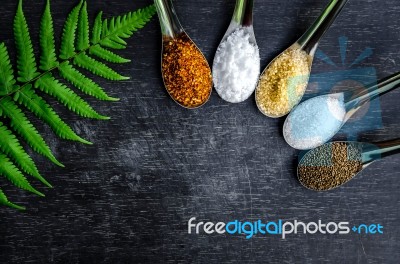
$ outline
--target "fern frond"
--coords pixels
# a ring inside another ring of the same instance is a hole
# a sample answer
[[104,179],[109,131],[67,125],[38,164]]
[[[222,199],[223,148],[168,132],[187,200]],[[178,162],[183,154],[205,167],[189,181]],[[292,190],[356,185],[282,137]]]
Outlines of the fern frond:
[[125,80],[129,79],[129,77],[125,77],[119,74],[101,62],[98,61],[90,57],[84,53],[79,53],[74,59],[74,63],[80,67],[85,69],[93,73],[94,74],[110,80]]
[[109,46],[113,41],[116,45],[125,46],[126,42],[122,38],[127,38],[131,36],[134,32],[143,27],[151,18],[155,14],[156,10],[153,4],[150,6],[145,8],[134,12],[131,12],[122,16],[119,16],[112,18],[109,23],[108,20],[104,20],[102,27],[102,32],[100,44],[105,46]]
[[86,77],[77,70],[71,65],[66,62],[60,65],[59,70],[60,75],[72,84],[83,92],[96,98],[101,100],[112,101],[118,101],[118,98],[111,97],[106,94],[102,88],[90,79]]
[[19,141],[7,127],[0,121],[0,135],[1,141],[0,148],[2,152],[3,152],[13,159],[13,160],[23,171],[32,176],[38,179],[44,180],[42,176],[40,175],[38,170],[35,164],[31,158],[26,152],[20,144]]
[[14,28],[15,42],[18,53],[17,59],[18,77],[17,81],[24,82],[28,82],[34,78],[38,75],[36,63],[33,50],[32,43],[29,33],[28,27],[22,8],[22,0],[19,0],[17,11],[14,21]]
[[[42,155],[46,157],[55,164],[59,166],[64,167],[54,156],[51,151],[49,146],[48,146],[43,138],[21,110],[10,98],[4,98],[0,107],[0,108],[4,116],[5,116],[10,120],[10,124],[13,129],[19,134],[23,137],[33,150]],[[44,182],[47,186],[51,187],[49,184]]]
[[40,61],[40,69],[44,71],[50,70],[58,65],[57,61],[54,36],[53,22],[50,10],[50,2],[51,1],[47,0],[45,9],[41,20],[40,37],[41,56]]
[[63,104],[70,110],[74,112],[83,117],[91,118],[96,119],[109,119],[109,117],[106,117],[99,114],[86,102],[78,95],[67,87],[59,82],[49,73],[47,73],[35,82],[35,88],[38,88],[42,91],[52,96],[58,100]]
[[25,207],[17,205],[9,201],[7,197],[2,190],[1,188],[0,191],[0,203],[2,204],[10,207],[13,208],[20,210],[25,210]]
[[92,31],[92,36],[91,43],[94,44],[98,43],[100,41],[102,30],[102,12],[100,11],[96,17],[95,20]]
[[81,8],[83,1],[81,0],[79,4],[75,7],[73,9],[68,16],[64,26],[63,31],[60,52],[60,58],[65,60],[70,58],[74,56],[75,54],[75,38],[77,26],[78,24],[79,12]]
[[44,100],[43,98],[38,95],[32,90],[31,85],[29,85],[20,90],[20,95],[17,102],[24,106],[33,113],[40,119],[47,123],[52,129],[56,135],[63,139],[71,140],[76,141],[87,144],[92,144],[92,143],[78,136],[55,112]]
[[[126,63],[130,61],[108,49],[124,49],[127,45],[125,39],[129,37],[138,29],[144,26],[155,13],[154,5],[125,15],[103,20],[101,11],[96,18],[90,35],[90,29],[86,1],[82,0],[72,10],[69,14],[63,28],[59,54],[56,53],[53,22],[50,7],[50,0],[47,0],[41,20],[39,41],[40,45],[40,63],[37,65],[28,26],[22,7],[22,0],[19,0],[16,14],[13,23],[17,56],[17,73],[15,78],[7,49],[4,44],[0,44],[0,117],[6,118],[10,125],[0,122],[0,174],[7,178],[18,187],[43,196],[43,194],[33,188],[22,173],[28,174],[36,178],[46,185],[52,187],[40,174],[34,162],[21,145],[20,141],[15,135],[19,135],[33,150],[44,156],[59,166],[63,166],[54,156],[50,148],[38,131],[29,120],[24,111],[30,111],[50,127],[58,137],[87,144],[92,144],[77,135],[68,124],[64,122],[54,110],[33,88],[37,88],[53,97],[64,105],[70,110],[84,117],[100,119],[110,119],[99,114],[80,96],[54,77],[56,70],[59,75],[78,89],[85,93],[101,100],[115,101],[119,99],[108,96],[99,85],[80,72],[80,68],[85,69],[96,75],[111,80],[124,80],[128,79],[107,66],[104,62],[119,63]],[[25,208],[9,201],[4,193],[0,188],[0,203],[19,209]],[[74,64],[80,67],[75,68]]]
[[2,153],[0,153],[0,174],[4,176],[13,183],[13,184],[19,188],[29,191],[37,195],[44,197],[45,195],[34,188],[33,188],[21,172],[7,157],[7,156]]
[[13,90],[16,82],[14,78],[14,75],[8,52],[6,47],[4,43],[1,43],[0,46],[0,95],[5,95],[11,93]]
[[92,46],[89,50],[89,54],[94,55],[106,61],[113,63],[127,63],[131,61],[132,60],[126,59],[124,58],[119,55],[112,52],[104,48],[99,45],[94,45],[96,46]]
[[85,1],[80,11],[79,18],[78,27],[78,31],[76,45],[77,50],[80,51],[86,50],[89,46],[89,24],[88,19],[87,6],[86,1]]

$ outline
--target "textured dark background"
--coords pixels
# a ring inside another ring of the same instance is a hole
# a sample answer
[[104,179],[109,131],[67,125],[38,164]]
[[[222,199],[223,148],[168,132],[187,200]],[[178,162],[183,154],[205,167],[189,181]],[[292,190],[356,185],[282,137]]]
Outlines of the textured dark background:
[[[59,169],[35,154],[40,171],[55,187],[48,190],[33,180],[34,186],[46,194],[46,198],[39,198],[10,186],[4,179],[0,181],[11,201],[28,206],[26,213],[0,207],[0,262],[5,263],[177,263],[322,263],[399,263],[400,257],[399,156],[394,156],[373,165],[346,186],[330,192],[316,193],[301,187],[296,178],[295,167],[298,152],[287,146],[281,135],[282,120],[267,119],[257,111],[253,98],[239,104],[225,104],[214,91],[207,105],[197,110],[189,111],[179,107],[166,95],[160,75],[160,31],[157,17],[129,41],[129,48],[120,53],[134,60],[131,64],[114,67],[132,80],[118,83],[95,78],[110,94],[121,98],[121,102],[109,103],[88,99],[99,112],[113,117],[109,122],[82,120],[50,100],[79,134],[96,144],[89,146],[58,140],[47,126],[35,121],[59,159],[67,166]],[[340,65],[338,37],[348,36],[348,57],[351,62],[367,47],[374,48],[374,54],[361,63],[358,67],[374,67],[379,79],[399,70],[400,58],[399,50],[400,6],[398,0],[351,0],[321,43],[320,48]],[[187,235],[187,220],[192,217],[206,221],[298,219],[304,221],[349,221],[354,224],[377,223],[384,225],[384,235],[291,235],[285,241],[276,236],[257,236],[248,241],[242,236],[208,235]],[[328,1],[308,0],[260,0],[255,3],[255,28],[263,67],[276,55],[299,37],[314,20]],[[175,3],[181,22],[211,62],[217,46],[229,23],[235,1],[218,1],[188,0]],[[358,134],[358,139],[376,141],[394,138],[399,135],[399,90],[381,99],[384,128]],[[88,1],[91,18],[102,9],[107,17],[149,5],[151,1],[106,1]],[[1,1],[0,36],[15,57],[12,30],[12,23],[17,1]],[[24,7],[36,48],[40,19],[44,1],[25,1]],[[58,37],[68,12],[77,1],[53,0],[52,9]],[[342,70],[316,60],[312,72],[321,73]]]

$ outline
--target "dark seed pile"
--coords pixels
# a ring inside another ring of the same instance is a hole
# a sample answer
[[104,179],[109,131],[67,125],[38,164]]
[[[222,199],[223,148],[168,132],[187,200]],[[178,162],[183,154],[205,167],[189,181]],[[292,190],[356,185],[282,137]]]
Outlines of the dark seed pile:
[[321,146],[306,153],[298,167],[298,173],[300,182],[308,188],[319,191],[329,190],[345,183],[354,177],[362,168],[362,164],[361,160],[362,156],[362,150],[360,144],[349,142],[333,142]]

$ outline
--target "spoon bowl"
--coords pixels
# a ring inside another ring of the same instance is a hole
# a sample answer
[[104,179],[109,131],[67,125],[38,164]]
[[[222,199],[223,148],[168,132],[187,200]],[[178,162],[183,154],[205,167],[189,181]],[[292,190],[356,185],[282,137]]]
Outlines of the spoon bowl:
[[205,57],[198,47],[185,31],[181,25],[177,16],[171,0],[154,0],[159,18],[162,34],[162,44],[161,69],[164,85],[170,97],[179,105],[187,109],[194,109],[203,106],[210,98],[212,91],[212,79],[211,70]]
[[[300,45],[296,42],[291,46],[276,57],[266,66],[259,78],[255,94],[257,109],[263,114],[268,117],[277,118],[287,115],[293,107],[299,103],[306,89],[311,71],[313,57],[302,50]],[[276,88],[278,87],[285,87],[284,89]]]
[[376,143],[350,142],[339,141],[327,143],[315,149],[308,151],[302,158],[299,163],[297,171],[297,176],[300,183],[305,187],[311,190],[318,191],[328,191],[339,187],[350,181],[364,170],[369,165],[376,161],[389,156],[400,153],[400,139]]
[[314,97],[301,103],[289,114],[284,123],[283,128],[283,133],[285,141],[292,147],[301,150],[305,150],[315,148],[327,142],[341,129],[345,122],[347,112],[344,100],[345,96],[344,93],[335,93]]
[[217,49],[213,63],[213,81],[215,89],[219,96],[224,100],[231,103],[239,103],[244,101],[249,98],[255,89],[259,75],[260,69],[260,58],[259,51],[255,36],[253,25],[253,10],[254,0],[237,0],[234,13],[230,24]]

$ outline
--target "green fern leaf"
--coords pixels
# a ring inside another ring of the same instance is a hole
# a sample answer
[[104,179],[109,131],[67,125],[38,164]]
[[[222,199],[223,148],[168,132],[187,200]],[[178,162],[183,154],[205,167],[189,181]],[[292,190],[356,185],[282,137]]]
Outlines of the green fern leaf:
[[94,24],[92,31],[92,36],[91,43],[94,44],[99,42],[101,37],[102,27],[102,12],[98,12],[100,13],[96,16]]
[[0,203],[4,205],[8,206],[15,209],[21,210],[25,210],[25,207],[17,205],[9,201],[7,197],[1,189],[0,190]]
[[130,78],[122,76],[104,64],[88,56],[84,53],[82,53],[77,55],[74,59],[74,63],[80,67],[81,67],[88,70],[94,74],[110,80],[126,80]]
[[113,49],[125,49],[126,47],[126,46],[111,40],[107,35],[108,25],[108,21],[109,20],[105,19],[102,24],[101,29],[102,27],[101,38],[99,44],[105,47]]
[[80,2],[71,12],[68,16],[63,30],[61,45],[60,52],[60,58],[65,60],[70,58],[74,56],[75,54],[75,39],[76,31],[78,23],[79,16],[79,12],[81,8],[83,1],[80,1]]
[[19,0],[17,11],[14,21],[14,31],[16,47],[18,51],[17,61],[18,75],[19,76],[17,80],[21,82],[28,82],[34,78],[38,75],[37,70],[31,39],[29,33],[28,27],[22,8],[22,0]]
[[20,188],[31,192],[37,195],[44,197],[45,195],[42,193],[33,188],[18,168],[16,168],[12,162],[2,153],[0,153],[0,174],[4,176],[10,180],[14,185]]
[[[107,23],[107,20],[104,20],[102,27],[102,34],[100,44],[106,46],[110,45],[109,40],[121,46],[125,46],[125,41],[121,38],[126,38],[130,37],[133,33],[144,26],[151,18],[155,14],[156,10],[154,5],[145,8],[134,12],[131,12],[122,16],[118,16],[111,19],[109,23]],[[106,40],[108,40],[106,45]]]
[[108,19],[104,19],[106,20],[103,20],[101,28],[102,28],[101,35],[101,39],[104,38],[105,40],[104,36],[107,36],[108,24]]
[[67,87],[59,82],[49,73],[47,73],[35,82],[35,88],[38,88],[42,91],[52,96],[58,100],[63,104],[70,110],[74,112],[83,117],[91,118],[96,119],[109,119],[109,117],[106,117],[99,114],[86,102],[78,95]]
[[[61,138],[91,144],[77,135],[59,116],[49,104],[35,92],[34,87],[50,95],[63,104],[72,111],[84,117],[102,119],[109,119],[99,114],[83,99],[73,91],[53,77],[56,69],[61,77],[83,92],[102,100],[115,101],[119,99],[108,96],[100,86],[80,72],[72,63],[91,72],[96,75],[112,80],[127,80],[127,77],[122,76],[97,59],[113,63],[126,63],[130,61],[107,49],[124,49],[127,45],[125,39],[131,36],[133,32],[142,27],[155,13],[154,5],[125,15],[103,20],[101,11],[96,18],[91,33],[91,40],[89,36],[90,32],[86,1],[81,0],[72,10],[69,14],[63,28],[60,50],[60,54],[56,55],[53,21],[50,9],[50,0],[46,0],[45,8],[41,19],[39,40],[40,44],[40,55],[39,72],[37,66],[27,23],[22,7],[22,0],[19,0],[16,14],[13,23],[17,56],[17,79],[15,78],[7,49],[4,44],[0,44],[0,117],[6,118],[12,131],[0,121],[0,174],[7,178],[18,187],[43,196],[43,194],[34,189],[29,183],[23,174],[24,172],[40,180],[47,186],[51,186],[40,174],[34,162],[21,145],[19,140],[13,133],[18,134],[33,150],[46,157],[59,166],[63,166],[54,156],[46,142],[26,116],[24,111],[30,111],[37,117],[50,126],[54,133]],[[0,188],[0,203],[18,209],[25,209],[9,201],[4,193]]]
[[89,24],[88,20],[87,5],[85,1],[80,11],[79,17],[78,28],[77,42],[76,44],[78,51],[82,51],[87,49],[88,47],[89,49]]
[[[125,31],[120,31],[119,34],[112,34],[108,35],[108,32],[112,32],[115,31],[116,28],[121,26],[121,18],[121,17],[114,18],[116,17],[110,19],[108,25],[108,29],[107,26],[107,21],[106,19],[103,23],[103,28],[106,28],[105,33],[108,37],[110,39],[113,41],[122,45],[125,46],[127,45],[127,42],[122,39],[122,37],[126,38],[130,36],[128,35],[127,35]],[[126,15],[122,17],[122,19],[126,19]]]
[[[59,166],[64,167],[54,156],[51,151],[49,147],[46,143],[43,138],[36,129],[30,122],[25,115],[15,103],[9,98],[4,98],[0,107],[4,115],[10,120],[10,124],[13,129],[22,136],[31,147],[35,151],[44,156],[54,163]],[[48,186],[49,184],[44,183]]]
[[46,6],[41,20],[40,37],[41,54],[40,63],[40,69],[46,71],[52,69],[58,65],[56,54],[54,36],[53,22],[50,10],[50,4],[49,0],[47,0]]
[[16,81],[15,81],[12,67],[7,49],[3,42],[0,45],[0,95],[5,95],[10,93],[13,91]]
[[109,62],[114,63],[127,63],[131,61],[132,60],[126,59],[124,58],[119,55],[112,52],[104,48],[99,45],[94,45],[96,46],[92,46],[89,51],[89,54],[94,55]]
[[78,136],[54,111],[44,100],[31,89],[31,85],[29,85],[20,90],[20,95],[17,102],[24,106],[37,116],[37,117],[45,122],[52,128],[56,135],[63,139],[71,140],[76,141],[87,144],[92,144],[92,143]]
[[90,79],[86,77],[77,70],[71,65],[66,62],[60,65],[59,70],[60,75],[76,87],[85,93],[94,97],[101,100],[112,101],[118,101],[119,99],[108,96],[101,87],[94,82]]
[[38,170],[35,164],[29,155],[28,155],[20,144],[18,140],[6,126],[0,121],[0,137],[2,141],[2,144],[0,144],[0,148],[2,152],[3,152],[13,159],[14,162],[25,172],[34,177],[38,179],[45,179],[40,175]]
[[101,46],[113,49],[121,50],[126,48],[126,46],[115,42],[110,39],[106,38],[104,39],[99,42]]

